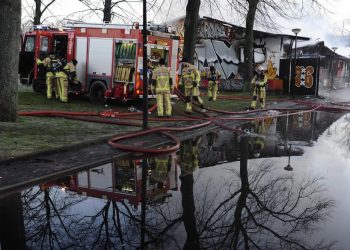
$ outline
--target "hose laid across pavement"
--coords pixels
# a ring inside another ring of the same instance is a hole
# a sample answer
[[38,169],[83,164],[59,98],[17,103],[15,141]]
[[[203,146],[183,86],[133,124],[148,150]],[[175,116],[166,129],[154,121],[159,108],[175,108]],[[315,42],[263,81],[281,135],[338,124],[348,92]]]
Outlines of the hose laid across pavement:
[[[333,107],[307,101],[295,100],[296,103],[311,107],[311,109],[280,108],[272,109],[278,111],[286,112],[290,112],[298,110],[297,112],[285,114],[267,115],[252,117],[221,117],[209,116],[208,114],[194,108],[195,112],[199,113],[203,117],[193,117],[193,116],[181,118],[150,118],[150,120],[157,121],[171,121],[175,122],[182,121],[202,121],[201,123],[184,127],[161,127],[151,128],[147,130],[138,131],[114,137],[108,140],[108,144],[114,148],[125,151],[149,154],[166,154],[174,152],[178,150],[180,146],[180,139],[169,133],[170,131],[181,132],[201,128],[213,124],[227,130],[238,132],[245,132],[238,129],[232,128],[222,123],[225,120],[232,121],[237,120],[244,121],[261,120],[270,117],[272,118],[285,116],[318,110],[333,111],[350,111],[350,108],[345,108]],[[127,121],[118,121],[104,120],[86,117],[87,116],[111,117],[113,118],[133,120],[142,120],[142,117],[133,117],[142,114],[142,112],[130,112],[120,113],[109,110],[101,113],[93,112],[79,112],[57,111],[43,111],[21,112],[17,114],[24,116],[54,116],[89,122],[127,126],[132,126],[141,127],[143,124]],[[172,141],[172,146],[168,146],[163,148],[145,148],[132,145],[121,144],[120,141],[146,135],[152,134],[155,133],[161,133],[167,137]],[[259,112],[265,112],[271,110],[271,109],[265,109],[246,111],[228,111],[209,108],[205,108],[208,110],[215,113],[230,115],[236,115],[251,114]],[[185,98],[182,92],[176,89],[175,92],[182,101],[185,102]],[[147,111],[152,113],[157,107],[156,103]]]

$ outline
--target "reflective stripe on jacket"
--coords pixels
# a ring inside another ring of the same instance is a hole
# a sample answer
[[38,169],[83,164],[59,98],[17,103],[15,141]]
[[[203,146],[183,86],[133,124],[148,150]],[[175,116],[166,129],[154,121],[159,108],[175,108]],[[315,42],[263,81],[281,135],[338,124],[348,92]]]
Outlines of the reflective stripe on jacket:
[[189,64],[189,66],[184,68],[183,68],[180,81],[181,81],[181,84],[184,84],[186,88],[192,88],[193,86],[193,82],[196,81],[198,86],[200,82],[200,74],[198,69],[193,65]]
[[152,80],[156,80],[156,86],[155,90],[158,91],[170,91],[171,87],[170,86],[170,77],[171,79],[170,73],[168,68],[163,65],[161,66],[156,68],[153,72]]

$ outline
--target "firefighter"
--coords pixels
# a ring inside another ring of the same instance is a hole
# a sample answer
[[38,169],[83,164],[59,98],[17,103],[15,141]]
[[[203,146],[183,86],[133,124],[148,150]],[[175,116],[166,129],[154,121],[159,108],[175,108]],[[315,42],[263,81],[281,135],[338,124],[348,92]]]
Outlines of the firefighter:
[[172,110],[171,103],[171,92],[173,88],[173,84],[169,69],[165,65],[165,60],[166,59],[162,58],[159,61],[159,66],[153,71],[152,76],[152,84],[155,88],[157,103],[157,107],[158,117],[163,117],[164,113],[164,106],[165,108],[165,116],[170,118]]
[[151,178],[155,180],[157,183],[158,188],[164,188],[164,183],[165,183],[168,176],[168,174],[171,168],[171,156],[169,155],[164,155],[162,156],[161,156],[154,158],[154,168],[151,175]]
[[55,85],[55,73],[53,69],[53,65],[54,65],[58,62],[58,58],[56,57],[54,53],[50,53],[50,55],[49,56],[44,58],[43,60],[37,59],[37,63],[39,67],[41,72],[44,67],[46,70],[46,81],[45,79],[46,85],[46,91],[47,99],[52,99],[52,93],[54,88],[55,90],[56,98],[59,94],[59,92]]
[[253,99],[251,105],[249,109],[253,110],[256,108],[258,97],[259,99],[259,105],[261,109],[265,109],[266,89],[267,77],[261,65],[257,65],[255,69],[256,74],[254,76],[251,82],[253,86],[254,90],[253,91]]
[[214,65],[212,65],[209,70],[208,73],[207,77],[209,82],[208,87],[208,91],[209,101],[215,102],[217,98],[218,86],[221,76],[220,72],[216,69]]
[[56,74],[57,79],[60,92],[60,100],[63,102],[68,102],[68,85],[69,81],[75,82],[75,83],[79,84],[79,82],[77,79],[76,70],[77,60],[73,59],[73,60],[67,63],[64,57],[61,61],[62,64],[61,67]]
[[178,157],[181,169],[181,176],[186,176],[184,175],[192,174],[199,166],[198,155],[199,149],[199,145],[202,141],[202,137],[200,136],[196,138],[193,138],[181,144],[181,147],[179,153],[179,157]]
[[192,114],[192,109],[191,96],[195,102],[196,100],[200,105],[202,112],[205,112],[203,102],[199,96],[200,94],[199,87],[200,79],[200,75],[199,71],[194,65],[190,64],[186,58],[182,59],[182,66],[180,80],[179,84],[184,86],[185,89],[186,113]]

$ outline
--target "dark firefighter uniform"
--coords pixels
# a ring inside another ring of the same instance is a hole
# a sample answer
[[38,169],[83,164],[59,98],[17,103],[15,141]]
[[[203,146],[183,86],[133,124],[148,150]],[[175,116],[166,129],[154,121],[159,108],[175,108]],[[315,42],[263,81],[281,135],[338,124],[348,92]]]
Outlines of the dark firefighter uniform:
[[266,73],[265,75],[261,66],[257,66],[256,69],[256,73],[252,80],[251,84],[253,85],[253,99],[250,107],[251,109],[255,109],[256,108],[258,97],[259,99],[259,105],[261,109],[265,109],[266,89],[265,89],[267,82],[267,78]]
[[199,167],[198,155],[199,149],[199,144],[201,143],[202,137],[198,137],[187,141],[181,144],[181,147],[179,153],[179,161],[181,169],[181,174],[182,176],[186,175],[191,174]]
[[157,109],[158,115],[159,117],[163,117],[164,113],[164,106],[165,108],[165,116],[170,117],[172,112],[171,101],[172,80],[171,77],[170,73],[169,68],[165,67],[165,61],[162,57],[159,61],[160,66],[155,69],[152,74],[152,85],[155,86],[156,97],[157,101]]
[[192,108],[191,97],[200,104],[201,108],[204,109],[203,102],[199,96],[200,94],[199,88],[200,78],[200,74],[198,69],[193,65],[189,63],[183,61],[183,65],[179,84],[184,85],[185,89],[186,106],[186,110],[187,114],[192,112]]
[[55,80],[55,73],[53,69],[54,68],[53,65],[57,64],[59,60],[58,59],[54,54],[50,54],[50,56],[45,58],[42,60],[41,61],[38,57],[37,61],[36,61],[39,67],[42,65],[46,70],[46,91],[47,97],[48,99],[52,99],[52,91],[55,90],[56,99],[57,98],[59,98],[59,90],[57,82]]
[[207,76],[208,80],[208,93],[209,101],[211,101],[215,102],[217,98],[218,86],[221,75],[219,71],[214,68],[216,67],[212,66],[211,66]]
[[68,102],[68,80],[74,81],[77,82],[76,73],[76,66],[77,62],[76,60],[72,60],[72,61],[67,63],[63,62],[62,65],[62,69],[57,72],[56,75],[58,82],[60,94],[60,100],[63,102]]

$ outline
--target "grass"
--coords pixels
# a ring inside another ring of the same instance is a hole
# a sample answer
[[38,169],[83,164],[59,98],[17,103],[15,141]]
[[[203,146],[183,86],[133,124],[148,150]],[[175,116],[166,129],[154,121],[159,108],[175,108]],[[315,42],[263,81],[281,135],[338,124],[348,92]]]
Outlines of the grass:
[[[0,123],[0,160],[11,158],[33,153],[69,146],[75,144],[91,142],[106,137],[131,131],[137,130],[140,128],[103,124],[91,123],[52,117],[31,117],[19,116],[16,123]],[[70,97],[70,103],[62,103],[57,100],[47,100],[44,95],[34,93],[29,87],[19,86],[18,111],[32,111],[47,110],[99,112],[110,109],[120,112],[126,112],[131,105],[141,109],[141,102],[133,102],[114,104],[108,107],[91,104],[87,98],[81,97]],[[202,98],[205,104],[213,108],[235,111],[249,106],[251,100],[219,100],[214,103],[208,102],[208,97],[204,95]],[[184,112],[184,104],[179,101],[175,101],[174,108],[174,115]],[[249,93],[228,93],[219,93],[223,95],[246,96]],[[160,126],[161,122],[150,122],[150,126]],[[156,101],[151,99],[150,104]],[[155,111],[152,116],[156,115]]]

